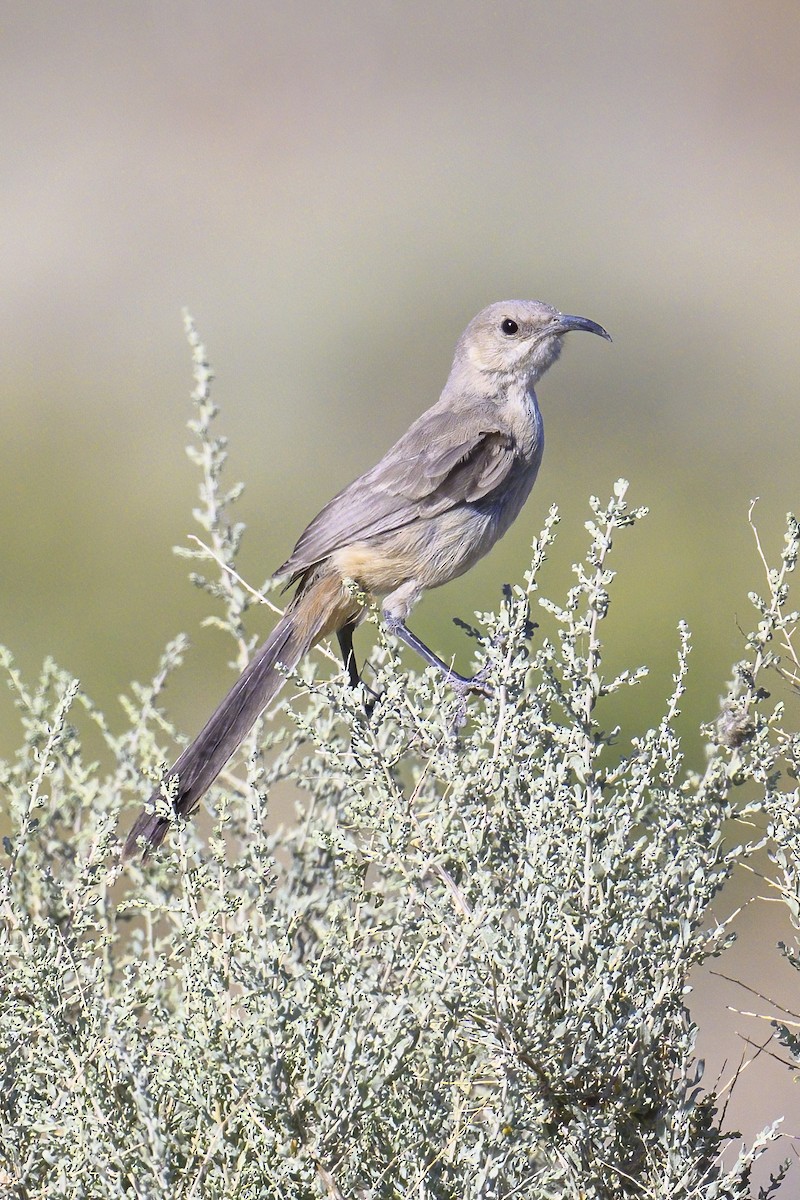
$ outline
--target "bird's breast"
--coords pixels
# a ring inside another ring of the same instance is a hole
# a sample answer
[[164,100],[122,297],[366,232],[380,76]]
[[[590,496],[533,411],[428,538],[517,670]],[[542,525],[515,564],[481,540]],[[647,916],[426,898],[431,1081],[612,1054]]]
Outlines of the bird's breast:
[[501,409],[502,415],[510,430],[514,439],[519,460],[533,469],[535,475],[541,462],[544,445],[544,434],[543,421],[534,389],[529,387],[510,388]]

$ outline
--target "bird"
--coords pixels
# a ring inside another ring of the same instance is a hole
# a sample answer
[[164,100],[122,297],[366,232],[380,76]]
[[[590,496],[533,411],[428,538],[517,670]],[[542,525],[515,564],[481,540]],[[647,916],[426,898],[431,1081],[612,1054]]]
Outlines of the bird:
[[194,740],[183,751],[151,795],[124,842],[123,859],[147,855],[160,845],[172,821],[159,802],[167,780],[175,814],[187,818],[197,810],[200,800],[291,672],[318,641],[335,633],[351,685],[361,683],[353,651],[353,632],[366,613],[365,598],[380,598],[383,626],[437,668],[460,695],[486,689],[480,676],[462,677],[409,630],[406,620],[423,593],[459,577],[488,552],[518,516],[536,480],[544,449],[544,428],[534,386],[559,356],[566,333],[584,330],[611,341],[608,331],[589,318],[567,315],[541,300],[511,300],[489,304],[470,322],[457,343],[451,370],[439,399],[420,416],[376,464],[332,498],[310,522],[274,578],[296,588],[284,614]]

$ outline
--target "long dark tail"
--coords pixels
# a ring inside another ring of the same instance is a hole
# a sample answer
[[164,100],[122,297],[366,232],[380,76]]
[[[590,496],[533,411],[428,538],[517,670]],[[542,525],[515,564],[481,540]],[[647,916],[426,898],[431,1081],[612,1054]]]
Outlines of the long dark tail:
[[[203,796],[265,708],[278,692],[285,681],[285,675],[278,665],[292,671],[319,638],[336,626],[334,593],[340,593],[340,582],[325,578],[315,582],[302,596],[298,596],[192,743],[183,751],[165,777],[179,776],[178,790],[174,804],[176,814],[186,817],[194,812]],[[144,858],[162,842],[171,820],[152,811],[161,793],[156,789],[130,831],[123,849],[123,861],[142,851]]]

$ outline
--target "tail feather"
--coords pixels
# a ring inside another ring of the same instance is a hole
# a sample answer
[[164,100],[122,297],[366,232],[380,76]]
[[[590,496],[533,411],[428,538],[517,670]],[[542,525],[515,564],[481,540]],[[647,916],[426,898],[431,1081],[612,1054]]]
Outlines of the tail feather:
[[[295,601],[246,668],[195,739],[182,753],[165,777],[179,776],[178,790],[174,803],[176,813],[185,817],[195,811],[203,795],[211,785],[266,706],[280,690],[285,678],[278,664],[291,671],[325,630],[331,610],[325,605]],[[141,852],[144,858],[162,842],[171,822],[153,810],[162,792],[157,787],[134,824],[124,844],[123,861]]]

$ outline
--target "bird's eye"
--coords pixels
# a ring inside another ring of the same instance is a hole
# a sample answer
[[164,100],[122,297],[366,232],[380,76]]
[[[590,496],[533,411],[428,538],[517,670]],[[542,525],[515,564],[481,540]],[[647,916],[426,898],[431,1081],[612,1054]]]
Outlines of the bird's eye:
[[505,318],[501,324],[501,329],[504,334],[508,336],[513,336],[518,332],[519,328],[517,322],[510,318]]

